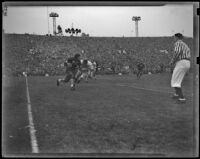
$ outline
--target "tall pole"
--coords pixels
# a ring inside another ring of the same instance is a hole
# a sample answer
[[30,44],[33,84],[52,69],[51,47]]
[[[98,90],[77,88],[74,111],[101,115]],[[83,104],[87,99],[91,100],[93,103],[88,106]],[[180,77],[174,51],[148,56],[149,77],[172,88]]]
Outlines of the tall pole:
[[55,36],[56,34],[56,17],[53,17],[53,32]]
[[7,6],[5,4],[3,7],[3,19],[4,25],[2,27],[3,30],[2,30],[5,34],[5,30],[6,26],[5,27],[6,22],[5,22],[7,15]]
[[136,37],[138,37],[138,20],[135,20],[135,29]]
[[48,6],[47,7],[47,12],[48,24],[48,34],[50,34],[49,25],[49,17]]
[[132,19],[134,22],[135,20],[135,32],[137,38],[139,36],[138,27],[138,21],[141,20],[141,17],[137,16],[133,16]]
[[53,34],[56,35],[56,17],[58,17],[60,16],[56,13],[52,12],[52,14],[51,12],[49,16],[53,18]]

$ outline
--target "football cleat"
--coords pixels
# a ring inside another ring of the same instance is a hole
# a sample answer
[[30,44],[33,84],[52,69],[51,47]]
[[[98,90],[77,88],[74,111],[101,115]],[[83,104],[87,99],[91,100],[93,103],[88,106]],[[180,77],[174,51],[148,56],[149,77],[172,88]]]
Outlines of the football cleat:
[[179,98],[176,104],[182,104],[186,103],[186,99],[184,98]]
[[75,86],[71,86],[71,90],[75,90]]
[[175,94],[170,98],[174,99],[178,99],[179,97],[179,95]]

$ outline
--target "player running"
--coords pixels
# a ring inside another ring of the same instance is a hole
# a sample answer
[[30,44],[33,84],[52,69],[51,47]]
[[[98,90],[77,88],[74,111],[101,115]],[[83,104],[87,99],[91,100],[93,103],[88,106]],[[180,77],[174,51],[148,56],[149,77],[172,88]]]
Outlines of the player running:
[[92,60],[93,67],[92,70],[92,76],[96,81],[96,77],[97,69],[98,69],[97,66],[97,62],[94,60]]
[[82,58],[81,63],[81,77],[80,75],[77,79],[77,83],[79,83],[83,78],[87,83],[89,78],[91,79],[95,79],[96,80],[95,74],[96,74],[97,67],[97,63],[96,62],[92,60],[93,61],[90,61],[86,59],[83,60]]
[[171,97],[174,99],[178,99],[178,103],[185,103],[186,101],[186,100],[182,92],[181,85],[184,78],[184,77],[189,70],[190,68],[190,57],[191,59],[190,48],[181,40],[183,39],[183,35],[180,33],[178,33],[174,35],[174,37],[176,42],[175,43],[174,50],[174,54],[170,63],[170,65],[174,66],[175,64],[175,68],[174,68],[171,80],[171,88],[172,86],[175,90],[175,94]]
[[88,60],[86,59],[82,60],[81,61],[81,70],[82,74],[78,80],[78,84],[82,78],[83,79],[87,82],[88,82],[89,73],[88,75],[89,69]]
[[143,68],[144,70],[145,66],[142,62],[138,62],[137,67],[138,68],[137,75],[137,79],[141,79],[139,78],[141,77],[143,73]]
[[71,85],[71,90],[75,90],[75,84],[76,80],[81,73],[80,68],[81,63],[80,60],[80,54],[75,54],[75,56],[74,57],[68,58],[68,59],[64,64],[64,65],[66,68],[66,74],[64,78],[62,79],[58,79],[57,82],[57,86],[59,86],[61,82],[66,83],[70,81],[71,82],[70,87]]
[[95,79],[96,80],[95,74],[96,72],[96,62],[92,60],[93,61],[89,61],[88,59],[88,63],[89,71],[88,69],[89,78],[91,79]]

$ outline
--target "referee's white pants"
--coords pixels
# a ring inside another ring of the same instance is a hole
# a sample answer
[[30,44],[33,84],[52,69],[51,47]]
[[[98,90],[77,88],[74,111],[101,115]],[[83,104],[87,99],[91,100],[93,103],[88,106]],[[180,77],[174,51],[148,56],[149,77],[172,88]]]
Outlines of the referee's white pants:
[[180,88],[185,75],[190,68],[190,61],[188,60],[183,59],[183,60],[178,61],[176,64],[175,68],[174,68],[171,80],[171,87],[178,87]]

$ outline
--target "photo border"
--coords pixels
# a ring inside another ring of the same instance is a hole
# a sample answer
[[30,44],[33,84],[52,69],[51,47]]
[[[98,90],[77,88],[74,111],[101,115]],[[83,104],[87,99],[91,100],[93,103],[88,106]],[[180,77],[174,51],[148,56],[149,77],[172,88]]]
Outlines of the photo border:
[[[197,2],[162,2],[156,1],[152,2],[146,1],[139,2],[141,1],[132,2],[134,1],[64,1],[66,2],[61,1],[57,2],[47,1],[40,1],[42,2],[34,1],[28,1],[24,2],[3,2],[3,7],[6,6],[116,6],[162,6],[170,4],[173,5],[187,5],[192,4],[193,6],[193,48],[194,52],[193,65],[194,70],[193,75],[193,112],[194,116],[193,121],[194,133],[193,144],[194,142],[193,155],[195,155],[190,157],[197,157],[199,154],[199,135],[198,137],[199,131],[199,106],[198,108],[199,100],[199,69],[198,64],[197,57],[199,57],[199,18],[197,14],[197,8],[199,8],[199,3]],[[51,154],[47,153],[37,154],[28,154],[24,153],[23,157],[74,157],[163,157],[166,155],[162,154],[148,154],[144,153],[140,154],[118,153],[108,153],[110,154],[102,153],[87,153],[89,154],[83,153],[55,153]],[[15,154],[11,154],[3,157],[20,157],[23,155]]]

